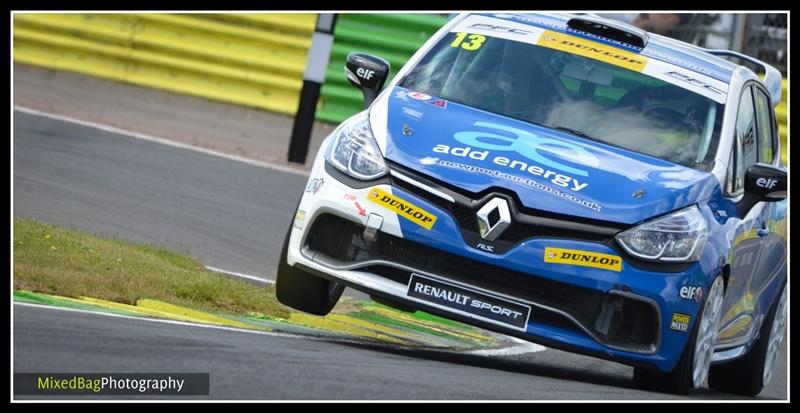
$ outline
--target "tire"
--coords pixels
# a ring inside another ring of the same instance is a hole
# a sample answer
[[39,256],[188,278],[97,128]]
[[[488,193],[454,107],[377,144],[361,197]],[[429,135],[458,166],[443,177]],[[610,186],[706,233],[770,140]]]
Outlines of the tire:
[[[786,287],[784,283],[783,291],[773,304],[768,315],[759,332],[759,336],[755,344],[748,354],[731,362],[714,366],[710,369],[709,378],[709,386],[713,389],[724,392],[751,397],[758,395],[771,378],[771,372],[785,332],[786,320],[785,314],[786,308]],[[774,339],[773,346],[774,357],[768,358],[770,343]],[[782,317],[777,317],[779,311],[783,312]],[[774,324],[778,318],[778,325]]]
[[292,229],[291,224],[285,237],[277,272],[275,288],[278,301],[285,305],[304,312],[320,316],[327,315],[334,307],[343,293],[345,285],[330,281],[289,265],[287,261],[289,241]]
[[[634,382],[637,387],[647,390],[652,390],[682,395],[686,395],[696,388],[702,386],[708,373],[713,346],[719,326],[722,298],[724,290],[722,277],[718,277],[712,284],[703,306],[699,312],[700,316],[695,322],[691,334],[680,359],[673,370],[665,373],[655,369],[638,367],[634,368]],[[699,369],[700,374],[695,374],[695,365],[698,361],[704,366]],[[707,325],[702,325],[705,316],[712,318]],[[699,361],[696,357],[698,346],[702,346]],[[707,342],[698,342],[701,335]],[[706,310],[717,312],[706,314]]]

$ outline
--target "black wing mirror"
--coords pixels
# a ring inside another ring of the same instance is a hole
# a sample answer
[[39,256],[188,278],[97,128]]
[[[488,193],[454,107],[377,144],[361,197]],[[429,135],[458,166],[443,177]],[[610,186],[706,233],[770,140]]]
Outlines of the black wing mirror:
[[759,197],[759,201],[768,202],[778,202],[784,200],[787,195],[787,173],[784,169],[761,163],[757,163],[748,168],[745,175],[745,192]]
[[744,187],[745,193],[743,198],[736,207],[742,217],[758,202],[778,202],[787,198],[787,170],[762,163],[757,163],[746,169]]
[[352,85],[362,90],[364,97],[364,102],[365,108],[369,107],[379,93],[388,77],[390,70],[390,66],[389,62],[382,58],[365,53],[354,52],[349,54],[346,59],[345,70],[346,77]]

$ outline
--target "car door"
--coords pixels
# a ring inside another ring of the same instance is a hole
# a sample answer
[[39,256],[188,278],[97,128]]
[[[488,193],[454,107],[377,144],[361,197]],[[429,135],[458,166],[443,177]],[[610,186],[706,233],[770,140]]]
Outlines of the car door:
[[[759,230],[766,226],[767,210],[764,202],[759,202],[737,220],[733,238],[733,246],[730,259],[730,275],[723,304],[720,332],[717,343],[718,347],[734,347],[745,343],[754,331],[753,310],[756,302],[751,293],[751,279],[758,271],[764,238],[759,235]],[[740,201],[744,192],[744,180],[746,168],[758,162],[758,135],[753,85],[749,85],[742,90],[737,115],[734,141],[726,181],[725,196],[733,202]]]
[[[785,200],[778,203],[771,203],[765,204],[761,212],[761,224],[757,231],[762,243],[761,251],[755,271],[749,282],[748,294],[758,301],[766,288],[777,276],[786,271],[787,246],[786,241],[786,206],[789,201]],[[759,162],[778,166],[779,162],[778,138],[774,120],[774,114],[768,93],[760,87],[753,87],[756,114],[758,149],[758,156]]]

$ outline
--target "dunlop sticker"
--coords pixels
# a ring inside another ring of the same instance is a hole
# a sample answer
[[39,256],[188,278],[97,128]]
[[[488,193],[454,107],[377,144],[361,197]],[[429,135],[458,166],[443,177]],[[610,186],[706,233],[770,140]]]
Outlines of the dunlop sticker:
[[411,203],[376,187],[370,190],[367,199],[388,209],[393,211],[407,219],[426,229],[430,230],[436,221],[437,217]]
[[619,256],[591,252],[578,250],[555,248],[546,247],[544,253],[544,261],[548,263],[563,264],[591,267],[620,272],[622,260]]
[[648,58],[635,53],[604,44],[579,37],[564,34],[552,31],[546,30],[539,38],[537,45],[578,55],[597,60],[638,72],[642,72],[648,62]]

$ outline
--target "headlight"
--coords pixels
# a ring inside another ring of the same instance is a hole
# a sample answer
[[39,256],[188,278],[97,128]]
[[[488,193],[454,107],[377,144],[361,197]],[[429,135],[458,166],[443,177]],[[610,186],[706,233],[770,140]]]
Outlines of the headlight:
[[363,180],[369,180],[377,178],[387,173],[388,169],[373,136],[366,111],[350,119],[340,126],[334,133],[333,140],[326,155],[326,160],[339,170],[355,178]]
[[627,252],[641,259],[660,261],[682,262],[697,261],[701,256],[707,237],[707,226],[704,218],[696,206],[691,206],[621,233],[616,236],[617,240]]

